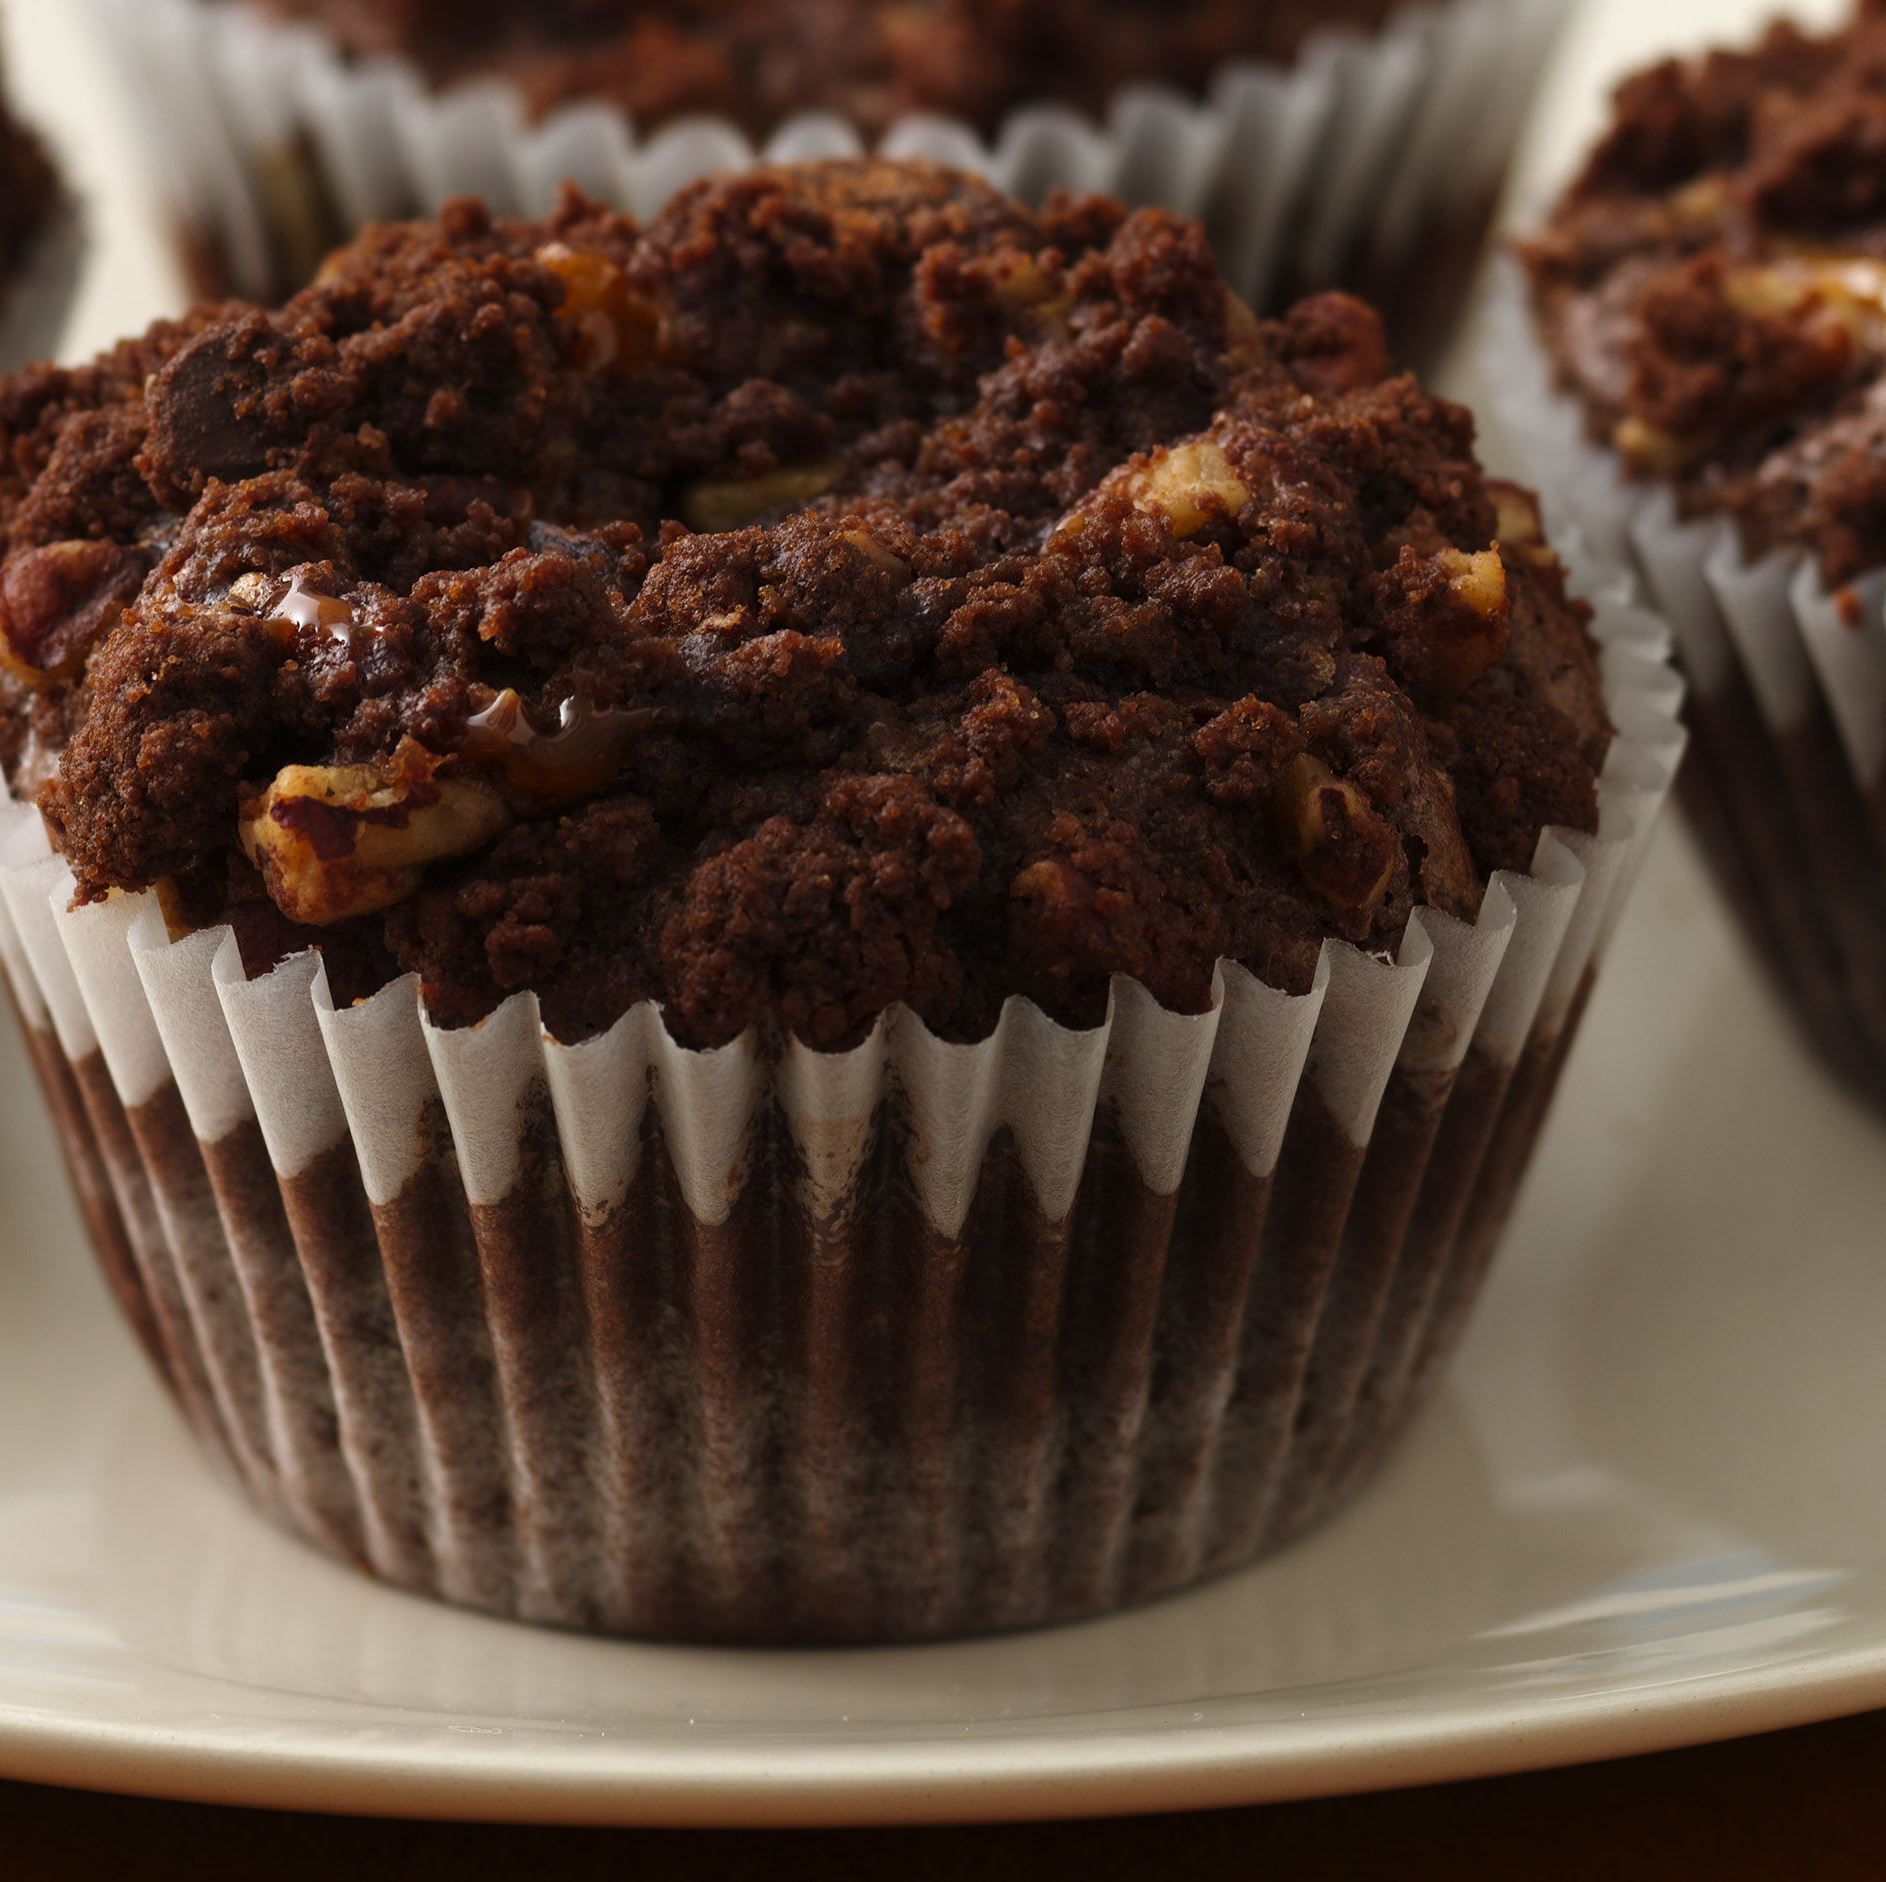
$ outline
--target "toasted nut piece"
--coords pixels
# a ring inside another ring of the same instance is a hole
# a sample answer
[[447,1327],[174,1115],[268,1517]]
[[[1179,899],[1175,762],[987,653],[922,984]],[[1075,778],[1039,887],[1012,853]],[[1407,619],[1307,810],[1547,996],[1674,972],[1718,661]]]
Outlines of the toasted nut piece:
[[138,552],[107,541],[82,539],[52,543],[21,551],[0,565],[0,666],[34,689],[57,684],[75,676],[93,646],[114,624],[141,587],[149,564]]
[[1552,567],[1558,563],[1557,554],[1546,540],[1538,499],[1532,492],[1519,485],[1489,479],[1488,487],[1495,500],[1497,515],[1496,530],[1497,548],[1536,567]]
[[566,296],[556,315],[570,334],[574,363],[586,370],[630,376],[660,356],[663,327],[662,310],[633,292],[621,268],[597,251],[550,242],[537,250],[535,260],[562,280]]
[[1510,641],[1511,617],[1507,572],[1498,547],[1470,553],[1448,546],[1426,554],[1404,543],[1394,564],[1377,578],[1376,590],[1394,669],[1423,696],[1440,701],[1455,700],[1502,658]]
[[1488,479],[1487,487],[1496,505],[1496,538],[1504,546],[1513,547],[1533,545],[1544,542],[1544,530],[1538,499],[1533,492],[1520,485],[1500,480]]
[[1875,316],[1886,311],[1886,262],[1877,257],[1833,251],[1812,251],[1767,262],[1730,268],[1724,280],[1724,293],[1730,304],[1748,312],[1795,313],[1818,298],[1844,310],[1865,310]]
[[1832,377],[1850,366],[1855,352],[1886,351],[1886,264],[1874,257],[1834,253],[1813,253],[1730,270],[1724,282],[1725,299],[1744,312],[1782,317],[1794,323],[1800,335],[1824,355],[1824,371]]
[[281,587],[280,579],[266,572],[251,570],[239,575],[230,583],[226,598],[228,605],[247,613],[264,615],[271,600]]
[[1223,448],[1210,439],[1200,439],[1156,452],[1150,463],[1131,480],[1136,508],[1164,516],[1175,537],[1190,537],[1216,518],[1234,519],[1251,499],[1251,490],[1241,481]]
[[287,917],[304,925],[323,926],[394,905],[418,889],[426,865],[479,849],[509,827],[511,816],[495,790],[473,780],[435,778],[424,764],[393,775],[365,765],[330,767],[295,765],[284,768],[267,788],[245,800],[238,832],[243,850],[262,875],[271,898]]
[[1447,547],[1439,552],[1436,559],[1447,575],[1450,588],[1475,613],[1488,619],[1505,612],[1507,605],[1507,588],[1505,570],[1497,547],[1470,553]]
[[1004,294],[1013,299],[1026,303],[1036,303],[1048,300],[1055,290],[1033,255],[1021,251],[1005,250],[994,258],[992,267]]
[[1778,267],[1762,265],[1731,269],[1723,279],[1723,295],[1732,307],[1747,313],[1788,315],[1797,312],[1812,293],[1812,288],[1797,275]]
[[1269,357],[1268,349],[1263,345],[1261,324],[1250,304],[1228,287],[1225,292],[1226,314],[1226,358],[1234,371],[1248,370],[1265,362]]
[[1045,320],[1054,320],[1065,316],[1072,306],[1072,298],[1049,278],[1034,256],[1020,251],[1004,251],[994,259],[994,272],[1001,292],[1009,299],[1032,309]]
[[1111,897],[1084,871],[1063,858],[1041,858],[1022,868],[1008,884],[1010,947],[1038,961],[1052,978],[1069,979],[1078,963],[1106,957],[1109,950],[1110,923],[1107,902],[1119,902],[1117,894]]
[[1668,208],[1676,220],[1686,227],[1706,229],[1716,227],[1721,223],[1728,204],[1728,192],[1721,177],[1706,175],[1687,183],[1668,198]]
[[1271,798],[1273,817],[1288,840],[1294,843],[1302,873],[1309,886],[1338,908],[1361,912],[1372,910],[1381,900],[1393,876],[1401,845],[1393,828],[1377,815],[1365,794],[1309,753],[1297,756],[1281,776]]
[[706,480],[696,483],[684,495],[681,506],[683,519],[695,530],[714,533],[736,529],[769,512],[813,500],[831,488],[838,479],[837,465],[820,462],[801,466],[788,466],[747,480]]
[[1428,690],[1444,698],[1457,698],[1504,656],[1511,636],[1511,614],[1507,575],[1498,547],[1469,554],[1452,548],[1441,551],[1436,559],[1447,578],[1448,589],[1464,606],[1467,614],[1432,620],[1425,650],[1424,677]]
[[1715,441],[1712,433],[1686,438],[1653,426],[1633,414],[1619,422],[1612,434],[1613,446],[1635,467],[1656,476],[1678,476],[1708,455]]
[[862,529],[842,531],[844,540],[860,550],[875,566],[899,583],[909,578],[911,571],[910,564],[898,556],[869,531]]

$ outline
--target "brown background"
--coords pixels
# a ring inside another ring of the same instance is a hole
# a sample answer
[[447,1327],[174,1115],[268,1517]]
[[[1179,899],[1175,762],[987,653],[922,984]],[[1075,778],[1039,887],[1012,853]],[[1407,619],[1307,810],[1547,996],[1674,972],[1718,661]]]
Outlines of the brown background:
[[1157,1878],[1191,1882],[1260,1875],[1262,1882],[1437,1882],[1484,1876],[1517,1882],[1741,1882],[1742,1877],[1804,1882],[1877,1882],[1886,1877],[1886,1712],[1853,1720],[1605,1765],[1401,1793],[1183,1817],[980,1829],[759,1833],[544,1830],[373,1822],[210,1809],[0,1783],[0,1874],[10,1882],[148,1882],[372,1882],[373,1877],[440,1876],[455,1882],[625,1882],[642,1877],[678,1882],[821,1882],[856,1874],[898,1882],[1051,1882],[1060,1876]]

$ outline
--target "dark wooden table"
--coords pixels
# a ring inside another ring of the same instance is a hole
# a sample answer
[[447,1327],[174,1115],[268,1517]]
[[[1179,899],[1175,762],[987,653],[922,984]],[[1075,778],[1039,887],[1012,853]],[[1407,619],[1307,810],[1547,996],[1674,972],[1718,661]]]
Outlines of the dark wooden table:
[[1879,1882],[1886,1877],[1886,1712],[1853,1720],[1623,1762],[1401,1793],[1181,1817],[978,1829],[763,1833],[512,1829],[273,1815],[0,1784],[0,1874],[10,1882],[234,1882],[375,1882],[375,1878],[439,1877],[448,1882],[722,1881],[831,1882],[854,1874],[903,1882],[1050,1882],[1063,1875],[1213,1882],[1249,1876],[1268,1882],[1457,1882],[1482,1876],[1504,1882]]

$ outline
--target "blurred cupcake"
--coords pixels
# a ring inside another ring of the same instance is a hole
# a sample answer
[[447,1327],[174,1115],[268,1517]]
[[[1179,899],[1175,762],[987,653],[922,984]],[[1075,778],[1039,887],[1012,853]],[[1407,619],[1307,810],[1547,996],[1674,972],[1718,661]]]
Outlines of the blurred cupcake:
[[0,370],[50,353],[65,315],[75,278],[80,243],[76,215],[41,140],[12,115],[7,101],[4,66],[0,64]]
[[687,181],[757,161],[883,152],[955,163],[1034,203],[1056,186],[1173,207],[1205,219],[1232,285],[1261,307],[1334,283],[1374,292],[1392,312],[1398,346],[1425,345],[1450,325],[1565,0],[1350,0],[1251,6],[1244,0],[819,0],[789,7],[746,0],[581,0],[549,6],[438,0],[91,0],[174,192],[178,221],[203,288],[274,298],[305,282],[325,250],[374,220],[434,212],[451,195],[476,192],[512,213],[544,214],[563,178],[644,217]]
[[1548,495],[1610,573],[1636,586],[1671,617],[1691,683],[1696,747],[1685,798],[1720,878],[1781,985],[1834,1065],[1859,1088],[1886,1101],[1886,7],[1866,5],[1845,28],[1819,37],[1779,24],[1752,48],[1654,67],[1621,87],[1607,134],[1526,254],[1537,329],[1556,392],[1522,370],[1509,375],[1521,434],[1533,444]]
[[0,755],[17,802],[0,827],[6,958],[43,1062],[81,1099],[66,1128],[126,1233],[105,1252],[192,1424],[265,1509],[387,1579],[509,1614],[611,1631],[744,1640],[913,1638],[1064,1619],[1183,1585],[1284,1541],[1363,1479],[1423,1398],[1476,1293],[1674,755],[1674,685],[1641,618],[1572,600],[1524,494],[1482,478],[1466,413],[1389,374],[1379,322],[1341,295],[1262,324],[1226,289],[1197,224],[1092,198],[1035,213],[949,171],[870,160],[757,172],[688,191],[646,232],[574,196],[536,225],[456,204],[439,223],[372,231],[277,314],[208,309],[37,387],[30,429],[9,436]]

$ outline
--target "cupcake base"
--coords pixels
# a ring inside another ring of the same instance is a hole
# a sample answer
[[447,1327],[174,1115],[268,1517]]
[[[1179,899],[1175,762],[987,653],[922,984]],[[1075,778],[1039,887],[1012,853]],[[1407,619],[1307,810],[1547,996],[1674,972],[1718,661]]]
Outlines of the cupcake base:
[[467,1206],[442,1118],[411,1181],[387,1204],[369,1203],[348,1145],[282,1180],[254,1127],[202,1144],[173,1084],[126,1112],[99,1054],[74,1064],[46,1033],[29,1033],[33,1059],[75,1167],[105,1274],[194,1432],[271,1517],[395,1584],[527,1620],[656,1638],[806,1643],[924,1639],[1072,1620],[1161,1594],[1246,1563],[1316,1522],[1366,1481],[1420,1405],[1467,1315],[1515,1185],[1481,1183],[1485,1165],[1524,1153],[1544,1088],[1527,1069],[1561,1057],[1535,1048],[1518,1070],[1473,1057],[1453,1077],[1392,1077],[1368,1146],[1353,1143],[1312,1089],[1300,1094],[1275,1173],[1255,1178],[1221,1125],[1201,1123],[1176,1195],[1149,1189],[1113,1120],[1098,1119],[1072,1212],[1050,1221],[1009,1134],[991,1143],[962,1232],[940,1235],[914,1194],[894,1113],[879,1119],[861,1219],[822,1221],[766,1200],[792,1190],[793,1135],[775,1110],[756,1124],[753,1176],[725,1223],[702,1223],[689,1209],[652,1110],[636,1185],[605,1220],[575,1209],[547,1126],[513,1193],[490,1207]]

